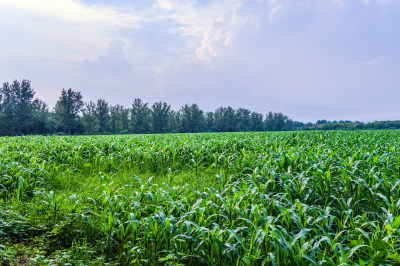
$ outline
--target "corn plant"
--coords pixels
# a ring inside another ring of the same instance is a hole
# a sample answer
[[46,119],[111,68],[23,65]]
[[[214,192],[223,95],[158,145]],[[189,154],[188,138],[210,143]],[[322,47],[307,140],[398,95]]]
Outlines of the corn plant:
[[[83,264],[98,263],[184,265],[349,265],[393,265],[400,264],[400,149],[400,135],[398,131],[333,131],[327,132],[234,133],[101,136],[39,136],[0,138],[0,240],[15,246],[1,246],[0,252],[13,250],[22,238],[27,248],[33,247],[39,254],[27,256],[33,262]],[[11,264],[21,252],[15,252],[0,261]]]

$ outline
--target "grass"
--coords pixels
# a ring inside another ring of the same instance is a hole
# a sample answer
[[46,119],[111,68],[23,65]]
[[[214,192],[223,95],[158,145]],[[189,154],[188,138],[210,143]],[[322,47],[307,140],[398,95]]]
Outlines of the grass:
[[145,264],[264,265],[351,265],[400,264],[400,131],[372,131],[338,132],[306,132],[140,135],[127,136],[35,137],[0,138],[0,264],[14,264],[27,262],[40,265],[54,265]]

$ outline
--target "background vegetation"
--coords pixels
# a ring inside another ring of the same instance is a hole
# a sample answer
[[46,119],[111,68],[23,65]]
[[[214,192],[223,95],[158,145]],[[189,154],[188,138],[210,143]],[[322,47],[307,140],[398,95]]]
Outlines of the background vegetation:
[[294,121],[284,114],[270,112],[265,115],[244,108],[234,109],[230,107],[221,107],[213,112],[205,112],[196,104],[186,104],[177,111],[172,110],[170,105],[164,102],[157,102],[151,105],[145,103],[140,99],[134,99],[131,108],[126,108],[120,105],[111,105],[104,99],[99,99],[95,102],[91,101],[84,103],[81,93],[77,91],[63,89],[54,109],[50,111],[47,105],[42,101],[34,98],[35,93],[31,86],[30,81],[24,80],[22,82],[4,83],[0,90],[0,135],[9,135],[50,134],[60,133],[73,134],[122,134],[133,133],[202,132],[228,132],[261,131],[306,130],[357,129],[400,129],[400,121],[385,121],[370,123],[366,123],[347,121],[332,121],[320,120],[313,124]]

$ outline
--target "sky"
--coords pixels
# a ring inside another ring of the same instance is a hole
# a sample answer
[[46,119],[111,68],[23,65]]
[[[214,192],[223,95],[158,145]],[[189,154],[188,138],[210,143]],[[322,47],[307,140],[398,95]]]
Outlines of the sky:
[[100,98],[105,99],[112,105],[119,104],[129,107],[136,97],[151,104],[157,101],[166,101],[176,110],[186,103],[197,103],[204,111],[212,111],[222,106],[242,107],[265,114],[270,111],[282,112],[297,121],[314,122],[320,119],[361,121],[400,120],[400,0],[143,0],[0,0],[0,83],[28,79],[39,98],[53,108],[63,88],[80,91],[86,101],[95,101]]

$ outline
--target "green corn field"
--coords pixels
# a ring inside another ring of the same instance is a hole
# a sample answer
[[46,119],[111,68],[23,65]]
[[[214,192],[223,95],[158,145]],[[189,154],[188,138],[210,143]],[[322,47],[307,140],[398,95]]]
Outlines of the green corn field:
[[400,131],[359,131],[190,134],[95,136],[33,136],[0,138],[0,265],[20,265],[24,262],[36,265],[302,265],[400,265]]

